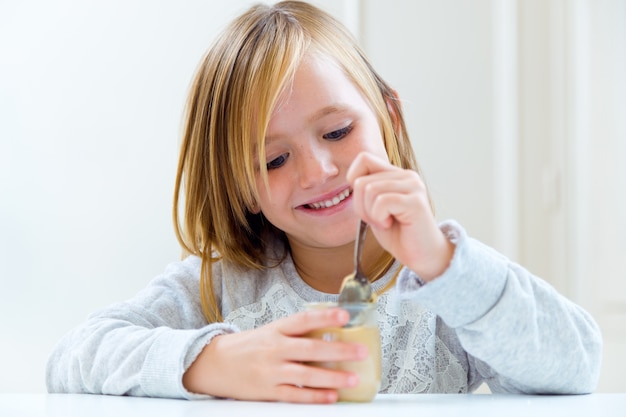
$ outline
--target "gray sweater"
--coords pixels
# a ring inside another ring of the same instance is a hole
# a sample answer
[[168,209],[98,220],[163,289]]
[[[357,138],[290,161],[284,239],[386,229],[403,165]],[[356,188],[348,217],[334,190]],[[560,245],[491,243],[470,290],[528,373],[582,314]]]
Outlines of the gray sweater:
[[[463,393],[473,391],[484,381],[494,393],[588,393],[594,390],[599,376],[602,342],[599,329],[589,314],[559,294],[548,284],[490,248],[467,236],[463,228],[452,220],[441,224],[442,230],[456,246],[451,264],[441,276],[426,285],[410,270],[402,267],[395,286],[381,295],[378,300],[383,359],[382,393]],[[182,383],[182,375],[203,348],[214,336],[258,327],[301,310],[306,302],[337,301],[337,295],[316,291],[301,280],[290,257],[277,267],[262,271],[242,271],[223,262],[214,265],[214,284],[224,323],[208,323],[202,314],[199,293],[200,258],[192,256],[172,264],[131,300],[115,304],[90,316],[87,321],[63,337],[48,359],[46,381],[49,392],[64,392],[185,398],[205,398],[186,391]],[[379,291],[392,280],[400,265],[394,265],[386,275],[374,283],[374,290]]]

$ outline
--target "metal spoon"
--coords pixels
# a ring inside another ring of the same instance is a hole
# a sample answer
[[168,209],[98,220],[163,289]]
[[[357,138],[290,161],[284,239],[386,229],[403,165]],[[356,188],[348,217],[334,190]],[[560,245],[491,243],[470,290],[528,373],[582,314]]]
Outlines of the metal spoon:
[[[361,262],[361,258],[362,250],[367,228],[367,224],[361,220],[358,228],[355,243],[354,259],[355,269],[353,273],[345,277],[341,287],[338,303],[340,305],[366,303],[370,303],[375,301],[375,295],[372,290],[369,280],[365,275],[362,269]],[[349,309],[351,317],[348,326],[358,325],[358,313]]]

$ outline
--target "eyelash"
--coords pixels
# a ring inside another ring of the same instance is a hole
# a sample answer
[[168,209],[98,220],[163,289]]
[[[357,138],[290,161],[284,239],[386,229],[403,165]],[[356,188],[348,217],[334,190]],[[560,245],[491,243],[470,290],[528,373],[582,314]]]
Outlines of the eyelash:
[[[338,141],[342,139],[348,135],[352,131],[353,127],[351,124],[347,126],[342,128],[328,133],[323,135],[322,137],[327,140],[332,141]],[[285,162],[289,154],[285,153],[272,160],[266,163],[266,167],[268,171],[274,169],[281,167]]]
[[[345,127],[323,135],[323,138],[328,140],[335,141],[343,139],[346,136],[350,133],[353,128],[353,125],[349,125]],[[333,135],[337,135],[339,136],[332,137],[330,136]]]
[[[267,171],[278,168],[284,164],[288,155],[289,154],[285,153],[270,161],[266,164]],[[275,162],[279,160],[279,163]]]

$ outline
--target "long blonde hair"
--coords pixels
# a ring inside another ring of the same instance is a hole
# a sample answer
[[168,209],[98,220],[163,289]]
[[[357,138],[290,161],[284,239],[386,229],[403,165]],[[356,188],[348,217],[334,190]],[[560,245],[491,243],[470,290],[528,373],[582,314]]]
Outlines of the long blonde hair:
[[[202,61],[193,81],[187,104],[174,196],[173,215],[176,235],[184,251],[201,257],[201,298],[203,311],[209,323],[222,320],[212,281],[212,265],[220,260],[242,268],[255,269],[270,267],[282,259],[266,259],[266,244],[279,238],[288,247],[285,235],[253,210],[257,194],[254,154],[264,155],[264,138],[271,114],[284,87],[293,77],[303,56],[309,52],[321,53],[334,59],[367,99],[377,115],[390,162],[397,166],[418,170],[400,107],[393,90],[376,73],[353,37],[340,22],[316,7],[300,1],[286,1],[271,5],[255,5],[232,22],[216,40]],[[381,261],[383,271],[394,260],[387,254]],[[261,174],[266,180],[268,172],[261,163]]]

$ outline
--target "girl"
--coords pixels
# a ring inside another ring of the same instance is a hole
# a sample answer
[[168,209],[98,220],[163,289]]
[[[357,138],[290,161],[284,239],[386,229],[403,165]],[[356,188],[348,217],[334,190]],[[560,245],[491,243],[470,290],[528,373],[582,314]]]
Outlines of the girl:
[[346,324],[349,315],[342,309],[302,311],[305,302],[336,301],[343,278],[352,271],[355,228],[361,218],[371,226],[364,248],[364,264],[378,297],[383,356],[382,393],[465,393],[486,382],[493,392],[526,393],[586,393],[593,390],[598,379],[601,345],[599,330],[589,315],[531,273],[473,239],[454,220],[437,225],[424,183],[419,176],[397,95],[375,72],[347,30],[332,17],[306,3],[286,1],[272,6],[257,5],[235,20],[217,40],[204,59],[191,88],[175,192],[174,217],[177,234],[188,258],[172,264],[135,298],[100,311],[63,338],[50,357],[47,369],[48,391],[193,398],[222,397],[251,400],[329,403],[337,400],[337,389],[354,386],[359,380],[356,374],[311,367],[307,361],[357,361],[367,357],[365,346],[300,337],[315,329]]

